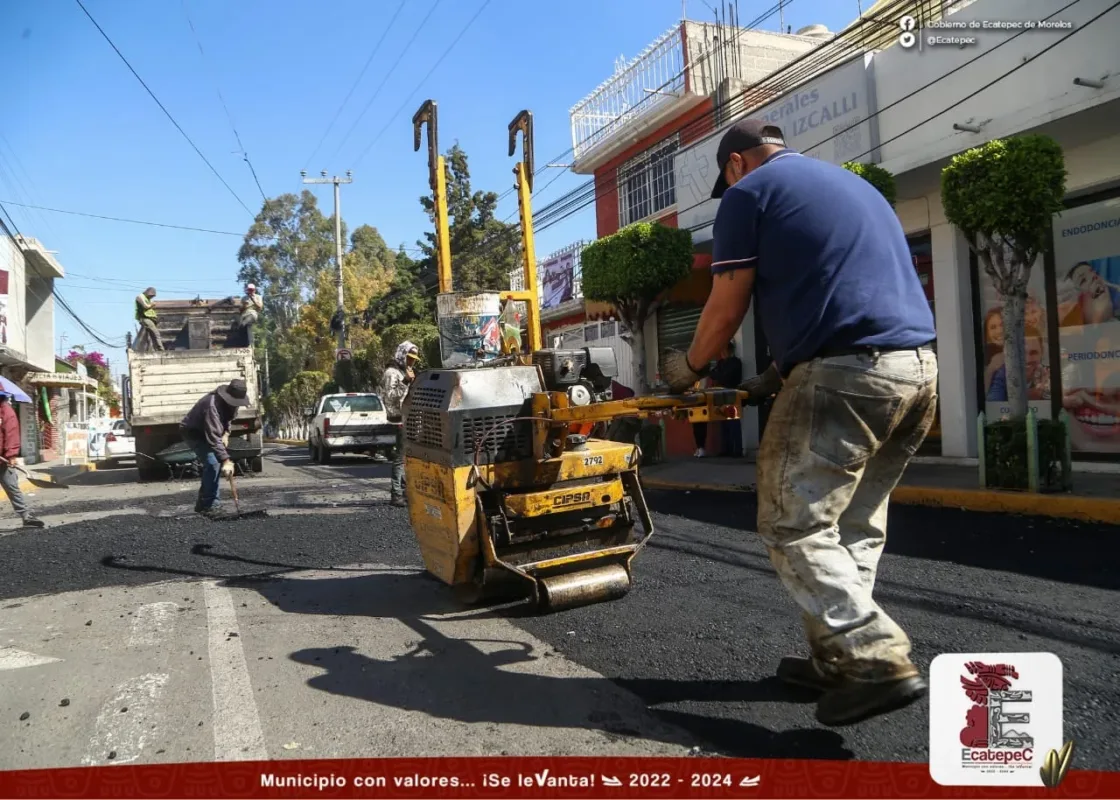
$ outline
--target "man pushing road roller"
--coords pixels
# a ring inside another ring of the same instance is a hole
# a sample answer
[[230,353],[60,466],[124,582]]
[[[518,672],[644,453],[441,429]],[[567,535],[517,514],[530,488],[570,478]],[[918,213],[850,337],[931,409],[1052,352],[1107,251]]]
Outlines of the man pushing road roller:
[[742,385],[754,399],[777,394],[757,456],[758,528],[780,579],[801,608],[811,657],[782,659],[777,671],[780,679],[822,691],[816,716],[823,725],[845,725],[910,704],[925,694],[927,685],[910,659],[910,639],[872,598],[877,565],[885,544],[888,498],[934,422],[937,392],[934,319],[913,266],[904,233],[891,207],[872,185],[842,168],[787,149],[779,128],[757,120],[742,120],[726,131],[717,150],[718,177],[711,197],[721,199],[713,230],[713,285],[688,353],[668,353],[660,369],[672,391],[684,391],[704,375],[705,367],[740,326],[756,292],[762,329],[774,360],[772,368]]

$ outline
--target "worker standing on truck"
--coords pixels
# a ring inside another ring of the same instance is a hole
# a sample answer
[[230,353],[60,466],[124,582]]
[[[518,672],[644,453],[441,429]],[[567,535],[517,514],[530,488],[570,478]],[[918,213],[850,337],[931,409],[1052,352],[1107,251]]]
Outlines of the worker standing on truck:
[[786,148],[780,128],[758,120],[743,120],[723,135],[717,153],[718,175],[712,198],[722,198],[713,228],[713,284],[688,353],[668,353],[660,371],[675,392],[692,385],[741,324],[756,290],[762,329],[775,366],[742,386],[759,400],[777,393],[762,439],[757,463],[758,529],[781,580],[801,608],[812,657],[781,659],[778,678],[821,691],[816,718],[824,725],[845,725],[907,705],[925,695],[927,686],[910,657],[910,638],[872,598],[878,561],[885,547],[888,497],[935,420],[937,393],[937,359],[930,346],[936,336],[934,320],[913,265],[904,232],[890,205],[869,182],[842,168]]
[[246,382],[242,379],[233,379],[228,385],[220,386],[200,399],[179,425],[183,441],[192,448],[202,465],[201,484],[195,508],[196,513],[211,515],[219,512],[220,480],[234,475],[234,465],[228,450],[231,424],[239,408],[249,405]]
[[136,297],[136,318],[142,329],[142,333],[146,333],[154,348],[161,351],[165,349],[162,341],[162,337],[156,322],[158,315],[152,303],[157,294],[155,287],[149,287]]
[[418,347],[409,341],[404,341],[398,347],[392,360],[388,363],[381,380],[380,391],[382,401],[385,407],[387,420],[396,426],[396,443],[391,475],[391,504],[397,506],[406,506],[404,494],[404,453],[403,412],[402,407],[410,386],[415,377],[414,369],[419,359]]
[[30,510],[26,497],[21,490],[19,473],[16,467],[23,468],[24,462],[21,456],[21,442],[20,421],[11,404],[11,395],[6,392],[0,392],[0,482],[12,505],[13,510],[22,520],[25,527],[45,528],[45,523],[35,517]]
[[241,302],[241,309],[240,326],[245,332],[246,346],[252,347],[254,343],[254,329],[263,310],[263,300],[257,292],[254,283],[249,283],[245,288],[246,293]]

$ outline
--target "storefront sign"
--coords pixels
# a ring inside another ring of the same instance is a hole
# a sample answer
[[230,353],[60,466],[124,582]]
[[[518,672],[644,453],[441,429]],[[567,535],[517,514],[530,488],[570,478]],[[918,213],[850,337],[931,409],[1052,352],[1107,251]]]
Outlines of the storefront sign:
[[1063,406],[1070,416],[1072,447],[1077,452],[1120,453],[1120,198],[1067,210],[1056,216],[1053,225],[1055,275],[1056,279],[1062,371]]
[[[858,57],[824,74],[792,93],[748,115],[769,121],[781,128],[788,146],[804,154],[836,164],[854,160],[867,162],[874,147],[875,119],[869,119],[874,112],[870,102],[870,55]],[[719,170],[715,157],[721,135],[717,132],[691,147],[676,154],[674,163],[678,210],[678,227],[693,229],[694,243],[711,239],[711,226],[719,202],[709,198]]]
[[[1028,404],[1042,420],[1052,418],[1051,387],[1051,367],[1047,331],[1047,300],[1043,262],[1040,257],[1031,269],[1025,315],[1025,322]],[[983,370],[983,388],[986,414],[989,420],[1000,420],[1010,415],[1011,409],[1008,399],[1004,355],[1004,327],[1002,315],[1003,301],[983,267],[978,265],[978,279],[980,290],[981,330],[983,349],[979,355]]]

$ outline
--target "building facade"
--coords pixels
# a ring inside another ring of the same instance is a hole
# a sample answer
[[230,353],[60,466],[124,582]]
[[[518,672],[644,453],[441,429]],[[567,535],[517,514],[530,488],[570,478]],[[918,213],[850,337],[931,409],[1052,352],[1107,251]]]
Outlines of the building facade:
[[59,402],[56,390],[35,381],[37,377],[54,373],[55,366],[54,335],[54,281],[64,277],[64,270],[52,254],[38,240],[13,233],[5,226],[0,229],[0,374],[20,386],[33,402],[14,404],[21,426],[22,455],[29,464],[52,459],[58,454],[62,444],[60,430],[55,425],[51,410]]
[[[1011,19],[997,0],[914,2],[908,11],[920,19],[916,46],[898,46],[900,27],[876,24],[877,34],[857,34],[887,3],[882,1],[834,38],[814,43],[814,52],[756,82],[726,79],[706,102],[718,107],[730,97],[745,96],[721,125],[746,113],[775,120],[794,149],[837,164],[850,160],[879,164],[897,176],[897,213],[910,241],[912,258],[936,317],[940,366],[939,420],[926,452],[948,459],[975,459],[977,415],[1001,416],[1008,410],[995,376],[1002,364],[998,318],[999,299],[986,275],[978,269],[962,234],[946,221],[940,199],[940,172],[954,155],[995,138],[1038,132],[1053,136],[1064,149],[1068,173],[1066,210],[1055,218],[1053,248],[1032,269],[1028,356],[1034,366],[1030,402],[1044,418],[1069,412],[1075,460],[1120,461],[1120,154],[1120,50],[1120,10],[1107,10],[1091,0],[1078,0],[1057,15],[1053,2],[1029,0],[1016,4],[1014,20],[1034,20],[1033,27],[992,28],[986,21]],[[660,221],[693,231],[696,275],[666,293],[647,333],[647,361],[653,371],[663,350],[688,345],[710,284],[706,268],[716,202],[707,199],[714,177],[718,126],[714,126],[671,152],[673,202]],[[765,343],[751,312],[735,340],[747,375],[769,364]],[[599,235],[610,233],[610,219],[628,220],[604,175],[604,191],[596,196]],[[751,412],[742,427],[746,448],[756,447],[764,422]],[[975,40],[965,45],[927,45],[928,36],[946,36],[946,31]],[[668,436],[671,453],[692,450],[692,439],[682,430]],[[655,136],[639,141],[641,151],[657,153]],[[653,178],[670,170],[648,157]]]

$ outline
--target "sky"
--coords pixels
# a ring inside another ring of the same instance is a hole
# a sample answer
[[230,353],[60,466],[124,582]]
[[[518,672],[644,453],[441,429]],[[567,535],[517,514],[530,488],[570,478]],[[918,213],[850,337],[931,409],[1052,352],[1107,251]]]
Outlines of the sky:
[[[38,238],[68,273],[55,285],[77,315],[115,348],[99,343],[56,304],[55,349],[63,354],[76,344],[107,354],[114,374],[125,373],[124,335],[134,328],[132,298],[150,284],[159,288],[161,298],[239,295],[237,250],[264,197],[302,191],[300,171],[354,176],[341,190],[342,216],[351,230],[364,223],[376,227],[391,247],[414,248],[429,224],[417,198],[428,193],[426,152],[413,152],[411,116],[426,98],[438,103],[440,150],[458,141],[469,157],[473,187],[501,193],[512,186],[514,159],[507,156],[507,125],[522,108],[533,111],[536,165],[571,162],[570,108],[612,75],[616,59],[630,60],[682,18],[682,0],[402,0],[161,0],[1,0],[0,67],[6,101],[0,119],[0,199],[23,235]],[[814,23],[838,31],[858,15],[858,0],[785,0],[783,21],[795,30]],[[591,206],[538,236],[538,257],[596,234]],[[588,179],[565,170],[549,170],[537,178],[533,203],[537,209]],[[212,172],[81,9],[83,5],[211,165]],[[209,233],[133,224],[23,207],[27,205],[218,231]],[[748,22],[773,10],[777,0],[739,0],[739,18]],[[690,19],[712,20],[714,0],[685,0]],[[332,186],[312,186],[326,215],[333,214]],[[516,220],[516,199],[511,193],[498,209],[500,218]],[[780,30],[776,12],[759,27]]]

